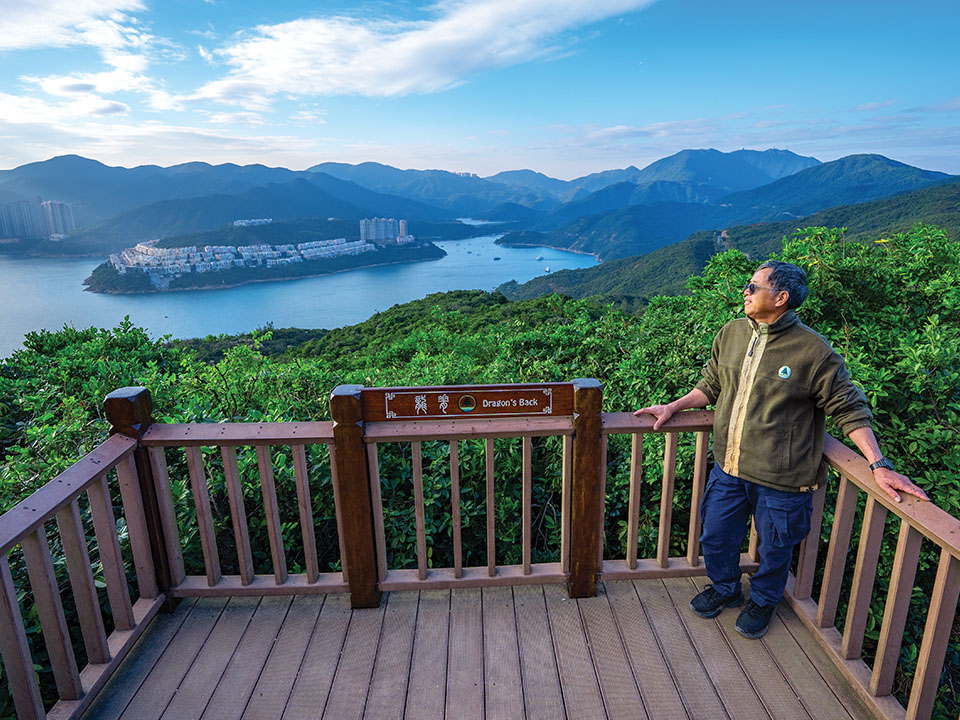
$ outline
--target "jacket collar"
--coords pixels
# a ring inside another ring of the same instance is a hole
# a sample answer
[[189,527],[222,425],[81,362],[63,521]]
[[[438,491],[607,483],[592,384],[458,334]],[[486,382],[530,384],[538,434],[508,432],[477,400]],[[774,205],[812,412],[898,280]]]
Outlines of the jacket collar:
[[747,318],[755,332],[762,334],[775,334],[783,331],[800,322],[794,310],[788,310],[773,323],[757,323],[751,318]]

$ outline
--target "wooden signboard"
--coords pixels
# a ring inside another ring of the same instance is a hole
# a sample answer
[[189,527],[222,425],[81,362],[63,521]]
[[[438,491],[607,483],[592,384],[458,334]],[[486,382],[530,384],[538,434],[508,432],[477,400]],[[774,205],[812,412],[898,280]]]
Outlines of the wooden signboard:
[[371,388],[361,390],[364,422],[391,421],[410,421],[420,419],[452,419],[469,417],[568,416],[573,414],[573,383],[549,383],[541,384],[483,385],[434,387]]

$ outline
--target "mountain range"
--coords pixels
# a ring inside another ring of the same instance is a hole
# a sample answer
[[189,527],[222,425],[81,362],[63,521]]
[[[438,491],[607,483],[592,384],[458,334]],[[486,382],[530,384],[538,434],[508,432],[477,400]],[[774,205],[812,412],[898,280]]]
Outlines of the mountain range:
[[[943,182],[951,176],[912,167],[878,155],[855,155],[825,163],[784,150],[722,152],[706,149],[684,150],[639,169],[633,166],[562,181],[531,170],[514,170],[487,177],[436,170],[404,170],[373,162],[359,164],[323,163],[300,171],[256,165],[189,163],[171,166],[111,167],[80,156],[64,156],[0,172],[0,203],[35,197],[72,203],[79,230],[60,243],[34,243],[34,250],[45,253],[103,254],[145,239],[216,230],[239,218],[270,217],[275,219],[330,218],[353,222],[363,217],[386,216],[448,228],[456,217],[468,216],[502,224],[485,226],[483,232],[521,230],[523,235],[508,234],[501,242],[534,243],[592,253],[605,260],[646,253],[679,241],[698,230],[793,219],[837,205],[869,201]],[[451,237],[464,237],[464,230],[451,230]]]

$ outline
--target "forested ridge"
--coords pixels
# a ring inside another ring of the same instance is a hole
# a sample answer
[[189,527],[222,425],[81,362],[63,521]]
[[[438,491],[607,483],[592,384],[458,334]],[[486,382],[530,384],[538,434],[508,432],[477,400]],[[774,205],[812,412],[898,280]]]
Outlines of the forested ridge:
[[[733,250],[711,257],[702,273],[687,280],[687,295],[654,297],[635,314],[593,302],[554,295],[512,303],[498,293],[460,292],[435,295],[379,313],[362,324],[327,332],[266,330],[243,337],[180,342],[152,338],[128,322],[114,329],[70,329],[29,334],[22,349],[0,363],[0,497],[6,510],[101,442],[109,431],[101,410],[104,396],[117,387],[140,384],[151,389],[157,422],[296,421],[328,419],[328,393],[340,383],[373,386],[558,381],[594,376],[603,383],[604,411],[621,411],[675,398],[695,384],[717,329],[742,312],[742,288],[759,262]],[[845,356],[853,379],[864,389],[875,413],[882,449],[947,512],[960,517],[960,246],[941,229],[920,225],[908,231],[851,243],[839,229],[807,228],[789,239],[778,256],[808,269],[811,295],[798,314]],[[384,456],[384,498],[391,567],[413,566],[415,555],[408,445],[391,449]],[[535,446],[535,562],[556,559],[558,550],[559,455],[549,439]],[[444,484],[445,443],[423,443],[428,542],[435,566],[449,565],[449,484]],[[498,440],[498,564],[519,561],[519,489],[508,480],[519,466],[519,448]],[[606,544],[610,556],[624,556],[630,439],[614,436],[609,445]],[[466,443],[462,457],[465,564],[484,563],[482,456]],[[936,566],[936,555],[925,545],[898,670],[898,699],[905,704]],[[952,638],[935,716],[955,717],[960,709],[952,687],[960,678],[960,636]],[[315,522],[335,533],[329,477],[321,450],[310,456],[311,476],[318,485]],[[233,556],[229,514],[216,500],[224,481],[213,452],[207,460],[225,571]],[[650,437],[643,468],[645,494],[660,486],[662,437]],[[170,459],[176,501],[188,524],[193,513],[182,460]],[[655,547],[657,508],[641,507],[641,557]],[[864,655],[875,651],[883,607],[883,593],[874,593]],[[246,502],[250,518],[262,516],[257,479],[248,474]],[[196,536],[184,536],[187,571],[196,573],[201,554]],[[887,542],[881,555],[878,586],[884,587],[893,561],[893,543]],[[251,540],[261,557],[269,557],[265,530],[251,522]],[[690,489],[679,481],[674,522],[683,523]],[[678,478],[690,477],[693,447],[682,442]],[[292,475],[291,461],[277,452],[277,487]],[[281,496],[281,518],[297,518],[296,497]],[[32,640],[40,637],[35,609],[24,609]],[[336,568],[336,547],[321,550],[325,570]],[[681,554],[684,539],[675,534],[671,555]],[[890,515],[886,537],[896,537],[896,519]],[[300,530],[291,521],[283,530],[294,539]],[[53,687],[48,667],[40,672],[45,686]],[[303,560],[291,554],[292,567]]]

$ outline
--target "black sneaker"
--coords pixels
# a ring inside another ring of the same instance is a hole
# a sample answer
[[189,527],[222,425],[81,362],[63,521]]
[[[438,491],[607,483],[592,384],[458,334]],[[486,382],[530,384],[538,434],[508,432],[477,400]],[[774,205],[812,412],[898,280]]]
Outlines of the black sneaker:
[[759,638],[766,634],[771,619],[776,609],[776,605],[766,606],[759,605],[752,600],[748,600],[746,604],[736,620],[735,627],[740,634],[748,638],[755,639]]
[[744,599],[741,590],[734,595],[724,595],[714,590],[712,584],[707,584],[705,589],[693,598],[690,604],[691,609],[698,615],[705,618],[712,618],[717,616],[725,607],[733,607],[741,605]]

